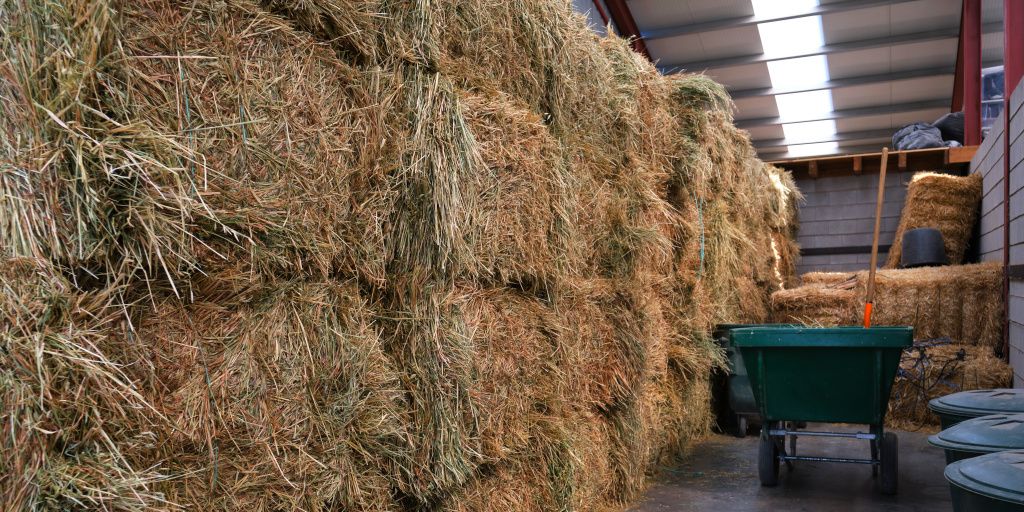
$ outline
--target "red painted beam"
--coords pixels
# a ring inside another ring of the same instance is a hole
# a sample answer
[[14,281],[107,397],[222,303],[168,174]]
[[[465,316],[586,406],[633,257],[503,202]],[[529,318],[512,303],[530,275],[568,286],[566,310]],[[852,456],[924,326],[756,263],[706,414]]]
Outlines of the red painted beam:
[[593,0],[593,3],[599,14],[603,22],[604,26],[606,26],[606,28],[609,23],[609,18],[600,0]]
[[610,17],[618,30],[620,36],[628,38],[634,51],[642,54],[649,60],[653,61],[644,41],[640,31],[625,0],[605,0]]
[[962,19],[963,25],[961,37],[964,48],[963,65],[960,71],[963,73],[963,107],[965,114],[965,122],[964,145],[979,145],[981,140],[981,0],[964,0]]
[[1004,3],[1004,52],[1005,94],[1008,99],[1024,74],[1024,2],[1007,0]]

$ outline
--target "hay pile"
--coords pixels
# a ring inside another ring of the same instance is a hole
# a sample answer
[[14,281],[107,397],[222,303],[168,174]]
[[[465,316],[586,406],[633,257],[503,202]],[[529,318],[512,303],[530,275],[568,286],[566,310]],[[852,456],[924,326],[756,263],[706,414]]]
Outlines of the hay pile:
[[904,208],[885,267],[896,268],[900,266],[903,234],[908,230],[926,227],[938,229],[943,236],[948,263],[954,265],[962,262],[977,217],[982,194],[982,176],[977,173],[962,177],[939,173],[921,172],[914,175],[908,187]]
[[[915,328],[915,337],[922,339],[948,337],[961,344],[986,347],[991,351],[1001,350],[1004,302],[1000,293],[1003,276],[1002,264],[990,262],[978,264],[910,269],[884,269],[876,272],[876,293],[873,312],[873,323],[877,325],[909,325]],[[866,292],[868,271],[861,271],[856,273],[827,275],[818,274],[802,277],[806,285],[772,294],[773,321],[829,325],[857,325],[861,323]]]
[[893,427],[905,429],[933,428],[939,425],[939,418],[927,408],[930,399],[965,390],[1001,388],[1012,386],[1013,370],[1001,359],[995,356],[988,347],[954,344],[947,338],[930,340],[922,340],[915,342],[913,347],[904,351],[890,400],[887,422]]
[[6,0],[0,7],[0,129],[5,135],[0,156],[0,344],[0,419],[6,427],[0,460],[0,500],[13,509],[431,510],[595,510],[636,498],[650,470],[680,454],[710,427],[708,373],[722,359],[708,337],[714,323],[764,321],[770,294],[793,280],[797,191],[790,175],[759,162],[746,136],[732,125],[731,104],[722,87],[699,75],[664,77],[617,38],[598,40],[567,2],[415,2],[399,0],[261,1]]

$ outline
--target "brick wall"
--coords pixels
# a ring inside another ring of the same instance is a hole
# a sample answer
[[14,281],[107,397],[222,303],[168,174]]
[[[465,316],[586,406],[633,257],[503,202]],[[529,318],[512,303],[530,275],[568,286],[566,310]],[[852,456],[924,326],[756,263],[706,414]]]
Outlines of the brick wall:
[[[815,179],[802,179],[797,181],[798,187],[805,196],[805,202],[800,209],[800,228],[797,242],[805,249],[820,249],[842,247],[869,247],[872,242],[878,183],[878,173],[857,176],[824,177]],[[879,245],[887,246],[892,243],[906,195],[906,186],[913,173],[887,172]],[[856,254],[804,255],[798,264],[797,273],[812,271],[837,271],[862,270],[868,267],[870,260],[870,253]],[[887,254],[883,252],[879,254],[879,264],[884,264]]]

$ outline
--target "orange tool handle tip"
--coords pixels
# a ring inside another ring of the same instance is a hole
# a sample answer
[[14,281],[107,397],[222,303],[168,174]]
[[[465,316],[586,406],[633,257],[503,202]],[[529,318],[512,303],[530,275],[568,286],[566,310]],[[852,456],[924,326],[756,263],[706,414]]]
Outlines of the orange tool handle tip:
[[871,328],[871,318],[873,306],[873,303],[869,302],[865,304],[864,323],[864,328]]

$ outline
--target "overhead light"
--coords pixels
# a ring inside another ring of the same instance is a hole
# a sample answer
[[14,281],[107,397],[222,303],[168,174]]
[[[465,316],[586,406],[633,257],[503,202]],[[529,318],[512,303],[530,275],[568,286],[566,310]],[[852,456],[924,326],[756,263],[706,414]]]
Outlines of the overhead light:
[[772,61],[766,62],[773,88],[784,89],[782,90],[822,84],[829,80],[827,60],[823,54],[814,56],[803,57]]
[[793,145],[787,146],[788,156],[793,157],[815,156],[833,153],[837,152],[839,148],[838,142],[832,141],[816,143]]
[[[767,65],[773,89],[790,90],[821,85],[829,81],[828,63],[826,55],[798,56],[816,52],[825,45],[821,15],[799,15],[811,13],[818,5],[818,0],[751,0],[755,15],[764,19],[797,16],[790,19],[764,22],[757,25],[764,55],[768,58]],[[820,90],[774,95],[776,105],[790,156],[806,156],[836,152],[839,146],[835,141],[820,142],[824,139],[834,138],[836,131],[835,120],[814,120],[826,116],[834,110],[831,90]]]
[[827,90],[818,90],[805,92],[775,95],[775,98],[780,118],[785,122],[798,122],[818,119],[832,112],[833,108],[831,91]]
[[782,125],[783,130],[786,142],[790,144],[798,144],[811,143],[836,134],[836,124],[834,120],[822,120],[820,121],[814,121],[794,123],[787,123]]
[[764,54],[775,57],[786,57],[816,50],[824,45],[823,31],[820,16],[810,16],[757,24]]

